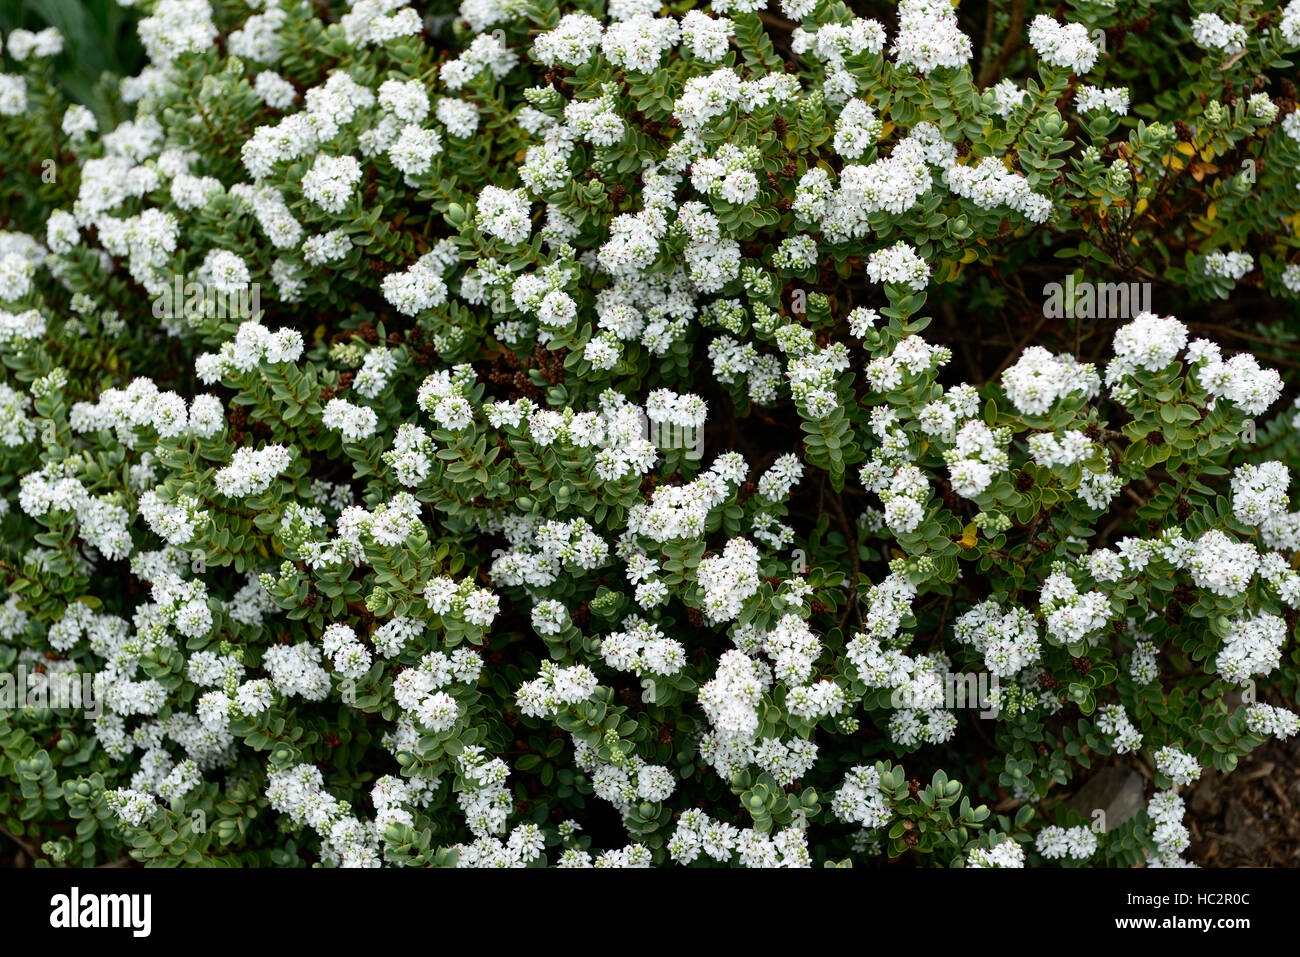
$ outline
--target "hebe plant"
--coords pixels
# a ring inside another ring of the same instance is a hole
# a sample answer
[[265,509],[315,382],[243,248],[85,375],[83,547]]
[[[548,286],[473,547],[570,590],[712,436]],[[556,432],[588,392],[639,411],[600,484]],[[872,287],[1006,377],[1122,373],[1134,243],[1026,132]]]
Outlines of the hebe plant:
[[[1188,843],[1180,791],[1210,765],[1224,772],[1269,737],[1294,734],[1300,513],[1289,510],[1297,424],[1283,397],[1296,334],[1258,321],[1297,317],[1300,129],[1289,57],[1300,45],[1300,2],[861,2],[469,0],[419,11],[398,1],[143,0],[134,6],[149,65],[117,90],[121,123],[65,102],[51,73],[58,33],[10,33],[0,83],[0,319],[3,542],[0,670],[93,675],[101,711],[34,706],[0,709],[0,826],[47,863],[425,865],[1179,865]],[[1036,284],[1072,274],[1081,281],[1156,283],[1157,312],[1087,322],[1045,318]],[[1100,763],[1148,768],[1147,810],[1105,831],[1066,800]],[[968,678],[993,679],[983,714],[948,693]],[[1195,333],[1204,325],[1238,337],[1222,346]],[[1216,301],[1243,302],[1246,331]]]

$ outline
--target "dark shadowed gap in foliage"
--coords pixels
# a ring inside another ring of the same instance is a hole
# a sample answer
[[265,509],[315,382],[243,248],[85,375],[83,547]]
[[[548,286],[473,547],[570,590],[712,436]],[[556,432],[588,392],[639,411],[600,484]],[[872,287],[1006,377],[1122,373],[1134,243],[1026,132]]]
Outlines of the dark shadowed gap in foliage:
[[0,33],[6,34],[17,28],[36,31],[53,26],[64,36],[64,50],[54,61],[54,74],[70,101],[88,106],[97,116],[101,129],[110,129],[126,117],[106,94],[107,82],[115,83],[117,78],[137,75],[147,61],[136,31],[136,25],[141,14],[112,0],[0,0]]

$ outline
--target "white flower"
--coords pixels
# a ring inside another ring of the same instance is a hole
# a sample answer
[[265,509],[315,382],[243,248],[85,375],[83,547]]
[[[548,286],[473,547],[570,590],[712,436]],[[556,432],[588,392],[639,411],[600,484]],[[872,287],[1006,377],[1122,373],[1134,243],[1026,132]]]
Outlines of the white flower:
[[353,156],[331,156],[323,153],[317,155],[312,167],[302,179],[302,194],[326,212],[337,214],[342,212],[362,175],[359,161]]
[[902,241],[889,248],[874,251],[869,255],[867,263],[867,274],[872,282],[883,283],[905,284],[914,290],[924,289],[928,283],[930,268],[913,247]]
[[507,243],[515,244],[523,242],[530,232],[528,201],[524,194],[517,190],[507,190],[492,186],[487,186],[480,192],[477,203],[477,222],[485,232]]
[[1042,59],[1053,66],[1068,69],[1073,73],[1082,74],[1090,72],[1100,54],[1090,39],[1087,27],[1080,23],[1061,24],[1047,16],[1039,14],[1032,22],[1029,28],[1029,42]]
[[1217,50],[1229,55],[1239,52],[1244,49],[1247,38],[1247,32],[1244,26],[1226,21],[1216,14],[1208,12],[1200,14],[1193,19],[1191,26],[1193,39],[1197,45],[1205,49]]

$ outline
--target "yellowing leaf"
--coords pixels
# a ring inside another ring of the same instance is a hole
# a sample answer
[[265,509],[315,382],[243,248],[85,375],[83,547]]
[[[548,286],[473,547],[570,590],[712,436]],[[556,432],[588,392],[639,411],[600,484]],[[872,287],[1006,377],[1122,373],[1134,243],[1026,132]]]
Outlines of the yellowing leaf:
[[964,548],[969,549],[975,546],[977,539],[977,527],[973,521],[965,526],[959,543]]
[[1207,208],[1205,218],[1208,221],[1213,221],[1217,215],[1217,204],[1211,203]]
[[1196,152],[1194,147],[1191,143],[1179,141],[1175,146],[1176,150],[1186,156],[1193,156]]

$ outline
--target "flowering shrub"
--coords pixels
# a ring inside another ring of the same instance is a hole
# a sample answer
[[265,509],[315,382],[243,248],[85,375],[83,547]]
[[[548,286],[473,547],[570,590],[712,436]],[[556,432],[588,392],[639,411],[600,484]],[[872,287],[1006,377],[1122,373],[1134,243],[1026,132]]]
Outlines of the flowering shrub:
[[[472,0],[419,13],[403,1],[139,0],[138,31],[150,65],[119,85],[120,123],[65,101],[50,72],[60,35],[14,31],[4,38],[0,138],[5,195],[0,243],[0,503],[4,524],[0,664],[22,705],[0,709],[0,824],[52,862],[325,865],[787,866],[907,861],[948,866],[1180,865],[1189,841],[1179,789],[1297,727],[1300,512],[1290,510],[1299,421],[1285,398],[1300,284],[1300,114],[1287,73],[1300,42],[1300,1],[995,3],[713,0],[713,4]],[[1154,307],[1088,321],[1040,312],[1038,285],[1076,279],[1156,284]],[[1065,801],[1097,766],[1119,761],[1147,770],[1146,810],[1109,824]],[[51,707],[58,676],[86,678],[86,702]],[[970,678],[984,690],[975,709],[950,693]]]

